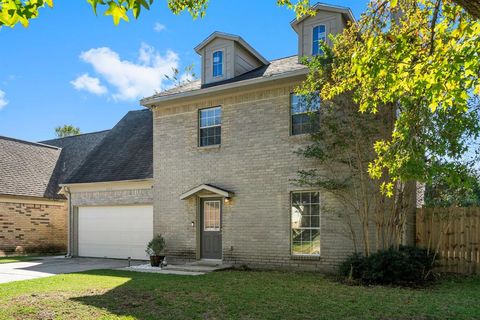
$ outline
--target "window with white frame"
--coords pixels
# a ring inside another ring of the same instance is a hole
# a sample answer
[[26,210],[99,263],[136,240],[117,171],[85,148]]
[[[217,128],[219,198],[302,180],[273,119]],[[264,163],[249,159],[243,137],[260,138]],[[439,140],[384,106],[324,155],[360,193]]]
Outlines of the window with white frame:
[[204,209],[203,207],[204,213],[204,231],[220,231],[220,226],[221,220],[220,215],[221,205],[219,200],[216,200],[212,201],[204,201]]
[[323,54],[323,51],[320,46],[322,41],[325,42],[326,40],[326,26],[324,25],[318,25],[313,28],[312,43],[312,55],[314,56]]
[[221,77],[223,74],[223,51],[217,51],[213,53],[213,77]]
[[320,114],[320,98],[317,94],[313,94],[306,96],[291,94],[290,98],[291,98],[290,104],[291,110],[291,134],[296,135],[310,133],[317,131],[319,127]]
[[222,111],[221,107],[215,107],[213,108],[203,109],[199,111],[199,146],[221,145],[221,121]]
[[292,255],[320,255],[320,205],[319,192],[302,191],[300,192],[292,192],[291,197],[291,249]]

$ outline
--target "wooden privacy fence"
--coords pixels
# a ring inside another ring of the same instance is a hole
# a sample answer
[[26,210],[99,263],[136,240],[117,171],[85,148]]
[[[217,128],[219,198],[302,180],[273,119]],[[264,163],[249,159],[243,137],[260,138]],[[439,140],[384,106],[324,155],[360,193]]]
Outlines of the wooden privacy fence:
[[470,207],[468,208],[427,208],[417,209],[416,229],[417,245],[439,253],[440,271],[464,273],[469,274],[476,273],[480,273],[480,207]]

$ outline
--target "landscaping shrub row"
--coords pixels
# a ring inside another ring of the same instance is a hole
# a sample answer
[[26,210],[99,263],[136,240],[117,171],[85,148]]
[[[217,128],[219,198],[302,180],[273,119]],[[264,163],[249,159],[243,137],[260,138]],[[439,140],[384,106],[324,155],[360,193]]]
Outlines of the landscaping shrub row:
[[397,250],[392,248],[391,249],[379,251],[368,256],[357,254],[352,255],[344,262],[340,266],[339,274],[349,280],[355,280],[365,284],[396,284],[405,285],[422,283],[431,280],[433,275],[432,270],[435,265],[435,257],[434,253],[422,248],[403,246]]

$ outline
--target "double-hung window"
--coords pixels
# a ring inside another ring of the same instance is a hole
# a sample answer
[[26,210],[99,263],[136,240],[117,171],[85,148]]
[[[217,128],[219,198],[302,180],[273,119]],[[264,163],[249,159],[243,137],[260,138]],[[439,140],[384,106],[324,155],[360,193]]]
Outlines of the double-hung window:
[[291,94],[290,98],[291,116],[291,134],[296,135],[310,133],[317,131],[319,127],[320,111],[320,98],[317,93],[309,95],[299,95]]
[[319,192],[303,192],[293,192],[291,196],[291,249],[292,255],[307,255],[316,256],[320,255],[320,205]]
[[323,51],[320,46],[322,41],[325,42],[326,40],[326,26],[324,25],[318,25],[313,28],[312,43],[312,55],[314,56],[323,54]]
[[221,121],[222,111],[221,107],[215,107],[213,108],[203,109],[199,111],[199,146],[221,145]]
[[221,77],[223,74],[223,51],[217,51],[213,53],[213,77]]

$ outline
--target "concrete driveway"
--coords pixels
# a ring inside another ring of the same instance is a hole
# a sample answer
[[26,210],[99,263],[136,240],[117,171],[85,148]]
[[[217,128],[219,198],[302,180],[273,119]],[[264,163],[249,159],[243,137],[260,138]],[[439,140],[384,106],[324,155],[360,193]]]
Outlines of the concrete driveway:
[[[124,260],[89,258],[75,258],[53,257],[43,257],[38,260],[27,262],[20,262],[0,264],[0,283],[5,283],[15,281],[39,278],[68,273],[79,272],[97,269],[114,269],[128,267],[128,261]],[[142,262],[132,261],[132,265],[140,264]]]

